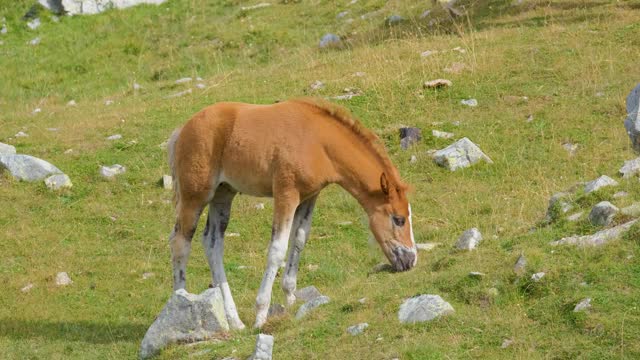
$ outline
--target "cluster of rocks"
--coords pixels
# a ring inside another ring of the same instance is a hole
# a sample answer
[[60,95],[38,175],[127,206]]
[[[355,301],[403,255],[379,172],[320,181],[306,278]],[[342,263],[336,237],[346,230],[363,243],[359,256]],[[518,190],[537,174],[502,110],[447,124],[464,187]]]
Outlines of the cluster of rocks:
[[72,185],[70,178],[55,166],[46,161],[29,155],[17,154],[15,147],[7,144],[0,143],[0,170],[5,169],[16,179],[29,182],[44,181],[46,187],[52,190],[58,190],[64,188],[70,188]]

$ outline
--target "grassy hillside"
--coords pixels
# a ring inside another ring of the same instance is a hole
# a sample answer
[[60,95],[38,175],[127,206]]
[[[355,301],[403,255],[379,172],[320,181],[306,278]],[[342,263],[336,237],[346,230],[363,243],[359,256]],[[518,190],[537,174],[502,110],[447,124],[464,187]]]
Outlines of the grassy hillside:
[[[419,16],[432,5],[412,0],[277,1],[270,7],[248,11],[239,8],[256,2],[171,0],[160,6],[144,6],[92,16],[55,19],[42,12],[42,27],[31,31],[21,19],[33,2],[0,0],[0,18],[5,16],[8,33],[0,36],[0,141],[14,145],[19,152],[49,160],[72,178],[74,188],[54,194],[41,183],[22,183],[0,174],[0,354],[7,359],[134,359],[144,333],[171,294],[171,273],[167,240],[174,221],[170,194],[157,183],[168,170],[162,145],[173,130],[205,105],[225,100],[265,103],[302,95],[334,96],[356,87],[363,95],[341,102],[383,139],[396,166],[415,189],[411,195],[416,241],[442,243],[435,250],[420,253],[418,266],[408,273],[369,273],[372,267],[383,260],[381,251],[368,245],[363,213],[345,191],[332,185],[320,195],[310,240],[302,256],[298,288],[313,284],[333,300],[299,322],[289,315],[270,321],[263,330],[275,336],[275,359],[414,359],[477,358],[632,359],[640,357],[640,230],[637,225],[625,238],[601,248],[550,247],[547,243],[565,236],[595,232],[586,221],[542,225],[550,195],[604,174],[614,177],[624,160],[634,158],[622,122],[626,114],[623,100],[640,79],[640,1],[523,1],[519,6],[501,0],[468,3],[469,16],[452,21],[438,5],[426,19]],[[228,231],[241,234],[226,241],[226,271],[243,322],[252,324],[254,302],[265,265],[272,211],[271,200],[239,196],[234,204]],[[434,128],[472,139],[495,161],[452,173],[435,165],[426,152],[454,142],[430,136]],[[171,347],[159,358],[220,359],[229,356],[246,359],[253,350],[255,330],[230,333],[227,342]],[[422,293],[438,294],[454,306],[456,314],[427,324],[400,326],[396,310],[405,298]],[[211,280],[200,243],[200,225],[188,268],[188,291],[201,292]],[[618,188],[579,198],[585,209],[620,189],[631,194],[614,202],[620,208],[640,199],[639,179],[620,180]],[[469,227],[478,227],[486,239],[475,252],[454,252],[455,239]],[[402,126],[420,126],[425,139],[407,152],[400,149],[396,130]],[[326,32],[336,33],[345,40],[345,48],[320,52],[318,42]],[[129,170],[112,182],[101,179],[98,167],[119,163]],[[441,91],[423,90],[423,81],[447,77],[454,85]],[[521,252],[529,259],[525,275],[518,279],[511,269]],[[590,313],[572,313],[573,306],[585,296],[593,299]],[[53,285],[58,271],[67,271],[75,283],[63,288]],[[352,337],[344,329],[362,321],[370,325],[363,335]],[[185,76],[203,78],[204,89],[174,81]],[[391,27],[384,23],[389,14],[400,14],[406,21]],[[313,93],[308,85],[319,79],[327,86]],[[574,157],[567,154],[564,143],[579,144]],[[539,270],[547,274],[540,283],[527,280]],[[459,102],[474,97],[480,105],[470,109]],[[273,302],[285,302],[277,280]],[[467,277],[470,270],[487,274],[479,280]],[[168,96],[190,88],[193,93],[178,97]],[[506,338],[514,340],[510,348],[499,347]],[[123,134],[122,140],[106,141],[112,134]],[[42,40],[36,47],[26,43],[38,36]],[[439,51],[427,58],[420,55],[426,50]],[[35,286],[27,293],[20,291],[29,282]],[[253,208],[259,201],[266,204],[264,211]],[[30,137],[13,137],[20,130]]]

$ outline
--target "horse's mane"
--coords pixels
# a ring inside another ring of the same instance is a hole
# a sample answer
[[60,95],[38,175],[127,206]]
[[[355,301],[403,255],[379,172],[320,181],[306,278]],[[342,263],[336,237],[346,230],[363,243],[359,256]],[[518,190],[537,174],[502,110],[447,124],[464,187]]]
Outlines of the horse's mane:
[[369,147],[377,158],[382,162],[385,173],[393,179],[398,187],[405,188],[406,186],[399,177],[397,170],[391,161],[382,142],[378,136],[364,126],[358,119],[354,117],[348,109],[319,98],[302,97],[290,100],[290,101],[303,104],[312,107],[338,122],[348,129],[353,133]]

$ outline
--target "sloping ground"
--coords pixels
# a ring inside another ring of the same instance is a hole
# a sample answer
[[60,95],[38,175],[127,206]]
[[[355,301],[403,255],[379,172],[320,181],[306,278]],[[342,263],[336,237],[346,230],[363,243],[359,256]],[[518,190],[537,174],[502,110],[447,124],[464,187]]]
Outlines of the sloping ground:
[[[264,330],[275,336],[275,359],[584,358],[636,358],[640,356],[640,261],[638,224],[626,237],[601,248],[551,247],[549,241],[599,230],[585,222],[542,225],[549,195],[605,174],[613,177],[624,161],[634,157],[622,124],[626,94],[639,82],[640,17],[639,2],[525,1],[516,7],[504,2],[478,2],[469,17],[451,22],[440,8],[423,20],[424,3],[417,1],[278,2],[264,8],[243,12],[239,7],[254,4],[240,1],[198,2],[173,0],[159,6],[144,6],[87,17],[64,17],[57,22],[43,12],[39,29],[29,30],[19,18],[30,8],[30,1],[0,2],[0,17],[5,16],[8,32],[0,37],[0,141],[14,145],[18,152],[46,159],[71,177],[74,188],[52,194],[41,183],[19,183],[4,175],[0,179],[0,282],[0,348],[5,358],[134,358],[145,331],[170,295],[171,279],[167,238],[172,226],[171,195],[156,183],[168,170],[161,145],[175,128],[201,107],[223,99],[262,103],[308,94],[334,96],[356,87],[363,95],[342,102],[385,141],[394,162],[415,190],[412,196],[416,241],[443,243],[430,252],[422,252],[416,269],[406,273],[369,273],[381,259],[380,250],[367,248],[368,235],[356,202],[336,186],[326,190],[319,200],[309,243],[302,256],[299,286],[314,285],[333,300],[300,322],[288,316],[269,322]],[[225,267],[243,320],[249,325],[255,316],[253,305],[264,266],[272,211],[270,200],[238,197],[228,231],[240,234],[227,242]],[[495,162],[452,173],[435,165],[426,150],[443,148],[462,136],[470,138]],[[437,294],[453,305],[457,313],[429,324],[399,325],[396,311],[405,298],[422,293]],[[230,334],[228,341],[167,350],[161,358],[244,358],[252,353],[255,335],[248,330]],[[200,292],[211,282],[202,249],[195,244],[188,270],[189,291]],[[458,252],[451,250],[460,232],[477,226],[486,238],[475,252]],[[419,126],[424,140],[406,152],[400,149],[396,130],[402,125]],[[616,205],[622,207],[640,199],[638,178],[621,180],[616,190],[630,193]],[[319,51],[316,44],[327,31],[339,34],[347,44],[342,50]],[[129,171],[112,181],[101,180],[99,165],[124,164]],[[454,86],[438,91],[422,89],[423,81],[448,78]],[[522,252],[529,259],[524,276],[517,278],[512,266]],[[370,323],[364,334],[354,337],[346,333],[346,327],[362,322]],[[64,288],[53,282],[58,271],[67,271],[74,283]],[[573,313],[574,304],[587,297],[593,298],[590,312]],[[611,195],[609,190],[583,199],[585,207]],[[385,26],[385,18],[396,13],[407,19],[396,26]],[[432,138],[431,130],[455,132],[455,140]],[[580,144],[572,157],[563,147],[564,143]],[[175,85],[175,80],[188,76],[204,80]],[[478,107],[462,106],[461,99],[477,98]],[[539,283],[527,279],[541,270],[547,274]],[[313,93],[308,86],[318,79],[326,85]],[[467,277],[470,270],[487,274],[481,279]],[[274,302],[284,302],[280,290],[274,289]],[[112,134],[123,134],[122,140],[106,141]],[[193,92],[179,97],[166,97],[188,89]],[[506,338],[514,342],[504,350],[500,346]],[[41,40],[35,47],[26,43],[38,36]],[[20,291],[29,282],[35,286],[28,292]],[[267,204],[263,211],[253,207],[260,202]],[[13,138],[21,130],[30,137]],[[422,58],[423,51],[439,51]]]

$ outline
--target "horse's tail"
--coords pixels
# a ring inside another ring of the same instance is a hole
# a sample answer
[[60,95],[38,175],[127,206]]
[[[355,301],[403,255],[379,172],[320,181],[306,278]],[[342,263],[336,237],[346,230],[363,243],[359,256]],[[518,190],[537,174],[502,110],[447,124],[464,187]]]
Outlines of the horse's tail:
[[177,205],[179,201],[179,179],[176,169],[175,146],[181,132],[182,128],[181,127],[174,130],[168,141],[167,147],[168,155],[168,162],[171,172],[174,195],[173,200],[175,205]]

